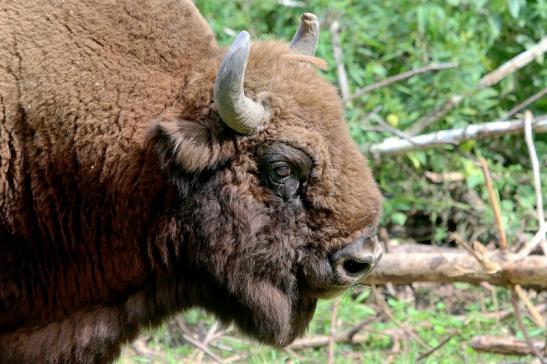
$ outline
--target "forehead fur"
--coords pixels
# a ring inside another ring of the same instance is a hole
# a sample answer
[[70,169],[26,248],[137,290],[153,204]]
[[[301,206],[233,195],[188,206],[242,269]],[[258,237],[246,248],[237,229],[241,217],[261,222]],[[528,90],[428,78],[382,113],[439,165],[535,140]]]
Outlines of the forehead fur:
[[292,54],[286,44],[275,42],[255,42],[252,47],[245,80],[245,91],[256,94],[267,93],[271,101],[270,105],[274,115],[268,128],[282,128],[288,125],[303,127],[317,131],[334,144],[346,143],[351,142],[348,131],[343,118],[343,108],[341,100],[335,87],[321,76],[317,64],[322,65],[323,61],[314,57],[301,56]]

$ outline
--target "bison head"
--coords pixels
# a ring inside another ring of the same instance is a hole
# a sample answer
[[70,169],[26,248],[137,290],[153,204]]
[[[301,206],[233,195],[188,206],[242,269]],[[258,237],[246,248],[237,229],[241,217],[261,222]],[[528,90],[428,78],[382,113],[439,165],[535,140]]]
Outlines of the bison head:
[[312,317],[317,299],[334,295],[356,283],[373,268],[382,255],[375,232],[381,211],[381,196],[365,160],[352,140],[344,121],[342,104],[335,88],[318,75],[315,67],[322,62],[313,56],[318,32],[316,16],[305,14],[298,32],[290,46],[274,42],[257,42],[251,47],[248,33],[241,32],[227,51],[218,49],[199,66],[200,70],[190,78],[177,103],[155,123],[150,134],[150,140],[168,176],[178,192],[172,208],[170,239],[185,272],[184,283],[192,303],[213,312],[225,322],[235,322],[243,332],[263,342],[279,346],[286,345],[303,332]]

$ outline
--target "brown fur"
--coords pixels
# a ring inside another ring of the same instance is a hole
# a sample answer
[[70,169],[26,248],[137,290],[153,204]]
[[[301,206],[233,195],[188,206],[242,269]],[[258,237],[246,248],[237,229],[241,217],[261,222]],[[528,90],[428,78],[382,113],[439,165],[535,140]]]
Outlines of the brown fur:
[[[256,42],[252,48],[244,86],[249,97],[264,96],[274,116],[264,131],[252,136],[237,135],[222,124],[212,100],[213,84],[224,50],[217,47],[212,32],[190,1],[161,0],[85,1],[6,1],[0,2],[0,362],[109,362],[118,355],[120,344],[135,337],[140,326],[155,324],[181,309],[200,305],[226,322],[235,322],[244,333],[266,343],[283,347],[304,331],[313,313],[318,292],[330,289],[337,282],[328,264],[328,256],[377,224],[382,202],[366,162],[351,139],[344,124],[341,103],[335,89],[316,73],[317,60],[291,56],[285,43]],[[299,149],[312,159],[313,168],[297,199],[282,200],[261,181],[257,150],[276,144]]]

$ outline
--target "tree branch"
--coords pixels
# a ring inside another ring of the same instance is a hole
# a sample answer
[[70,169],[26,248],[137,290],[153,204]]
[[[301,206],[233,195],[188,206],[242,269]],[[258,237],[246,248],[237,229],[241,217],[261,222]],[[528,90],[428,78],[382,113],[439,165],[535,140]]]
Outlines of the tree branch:
[[448,63],[435,63],[420,67],[407,71],[401,73],[387,78],[378,82],[376,82],[356,91],[354,94],[348,97],[347,101],[350,101],[356,98],[358,98],[374,90],[391,85],[392,84],[403,80],[408,79],[420,74],[433,71],[437,71],[447,69],[454,68],[458,66],[456,63],[450,62]]
[[330,26],[331,37],[333,50],[333,54],[335,61],[337,70],[338,80],[339,85],[342,98],[344,101],[348,99],[349,95],[349,85],[345,68],[343,61],[343,55],[340,40],[340,26],[337,20],[334,20]]
[[[365,150],[375,155],[391,155],[404,153],[415,150],[431,148],[447,145],[457,145],[467,140],[473,139],[478,140],[486,138],[510,134],[523,133],[522,120],[512,120],[510,121],[497,121],[474,125],[470,125],[464,128],[443,130],[410,138],[411,141],[401,138],[388,138],[380,143],[374,144]],[[533,130],[537,133],[543,133],[547,132],[547,115],[543,115],[535,118],[532,124]]]

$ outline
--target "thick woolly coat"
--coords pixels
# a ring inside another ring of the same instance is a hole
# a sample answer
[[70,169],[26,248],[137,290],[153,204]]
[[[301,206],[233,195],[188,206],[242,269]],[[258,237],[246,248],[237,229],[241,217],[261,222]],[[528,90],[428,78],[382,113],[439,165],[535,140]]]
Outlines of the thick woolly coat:
[[[170,313],[192,306],[204,307],[226,322],[234,321],[245,333],[269,344],[286,345],[304,330],[313,313],[316,297],[304,293],[305,289],[322,290],[324,257],[378,222],[381,198],[365,161],[348,135],[336,90],[319,76],[311,61],[291,55],[283,43],[257,42],[252,49],[244,86],[249,97],[266,92],[273,117],[264,131],[252,136],[237,135],[222,124],[212,98],[213,83],[224,51],[216,45],[213,33],[190,1],[162,0],[84,1],[29,1],[7,0],[0,2],[0,362],[108,362],[117,355],[121,343],[134,337],[140,326],[157,323]],[[308,153],[314,165],[303,201],[287,203],[273,196],[261,181],[256,160],[258,146],[280,142]]]

